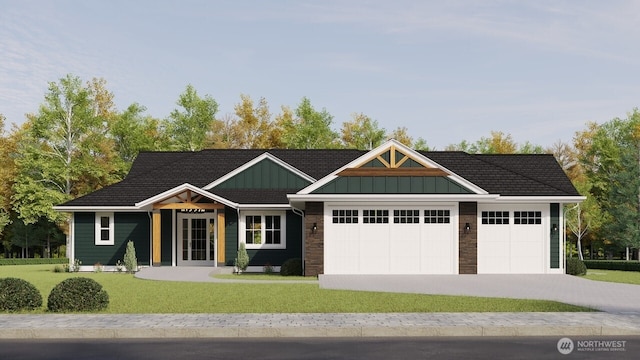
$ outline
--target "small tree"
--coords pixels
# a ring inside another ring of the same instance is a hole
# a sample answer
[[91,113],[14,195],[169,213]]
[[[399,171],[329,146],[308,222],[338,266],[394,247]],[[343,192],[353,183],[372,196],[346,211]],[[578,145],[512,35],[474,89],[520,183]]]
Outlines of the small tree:
[[125,251],[124,260],[124,264],[126,269],[128,273],[133,273],[137,271],[138,267],[135,249],[133,241],[129,240],[127,244],[126,253]]
[[244,243],[240,243],[239,248],[236,259],[234,261],[234,265],[237,269],[239,274],[240,273],[244,271],[245,271],[248,266],[249,262],[249,259],[245,244]]

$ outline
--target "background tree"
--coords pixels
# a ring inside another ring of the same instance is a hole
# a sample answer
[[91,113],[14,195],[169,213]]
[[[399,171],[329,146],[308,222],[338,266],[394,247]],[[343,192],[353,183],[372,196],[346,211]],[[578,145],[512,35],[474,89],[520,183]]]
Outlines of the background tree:
[[338,134],[331,129],[333,118],[324,108],[320,111],[315,109],[308,98],[304,97],[299,105],[293,112],[287,108],[283,107],[283,113],[277,117],[277,125],[282,129],[282,143],[286,148],[301,149],[319,149],[334,148],[338,147]]
[[110,134],[113,139],[115,148],[119,158],[123,163],[123,168],[125,175],[140,151],[155,151],[168,150],[168,141],[161,131],[159,120],[143,114],[147,110],[144,106],[134,103],[110,122]]
[[274,129],[274,125],[271,120],[271,116],[266,99],[261,97],[256,107],[253,101],[248,95],[240,94],[241,102],[235,105],[235,113],[237,120],[233,121],[231,127],[232,136],[234,140],[234,148],[241,148],[245,149],[254,148],[276,148],[281,146],[279,139],[275,139],[270,135]]
[[55,223],[62,223],[66,215],[53,211],[53,206],[119,180],[117,172],[114,168],[114,158],[113,145],[107,137],[106,121],[96,106],[92,91],[88,86],[84,86],[78,77],[68,75],[57,83],[51,82],[44,101],[37,114],[30,114],[20,142],[17,147],[16,156],[17,174],[12,197],[14,209],[25,223],[31,224],[43,217]]
[[589,182],[591,194],[599,204],[603,214],[603,223],[601,229],[601,236],[606,240],[613,241],[620,246],[640,248],[640,114],[636,109],[625,119],[616,118],[599,126],[592,126],[588,135],[578,136],[579,145],[585,149],[580,159]]
[[405,127],[398,127],[389,135],[389,139],[394,139],[403,144],[409,147],[411,147],[413,142],[413,137],[409,136],[408,129]]
[[384,141],[386,134],[385,129],[379,127],[378,122],[361,113],[353,113],[351,121],[344,122],[342,125],[341,134],[341,139],[344,147],[354,149],[370,150],[378,146]]
[[525,142],[521,147],[515,142],[510,134],[505,134],[500,131],[491,131],[490,137],[482,137],[474,143],[470,143],[465,140],[458,144],[448,145],[444,150],[451,151],[463,151],[474,154],[502,154],[525,153],[545,153],[546,151],[540,146]]
[[200,97],[194,87],[190,83],[179,97],[177,103],[182,109],[174,109],[171,113],[169,117],[164,123],[164,127],[171,144],[172,149],[180,151],[197,151],[203,149],[216,121],[215,116],[218,109],[218,103],[209,95]]
[[5,132],[4,128],[6,119],[3,114],[0,114],[0,239],[2,239],[5,226],[10,223],[10,216],[11,206],[10,201],[12,194],[12,186],[15,176],[15,165],[10,155],[15,152],[15,143]]

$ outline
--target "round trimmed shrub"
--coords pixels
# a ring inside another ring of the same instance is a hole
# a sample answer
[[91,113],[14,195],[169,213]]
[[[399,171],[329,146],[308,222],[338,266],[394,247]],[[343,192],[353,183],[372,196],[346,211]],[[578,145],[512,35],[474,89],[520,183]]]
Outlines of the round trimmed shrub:
[[587,271],[587,269],[583,261],[582,261],[578,258],[567,258],[567,265],[566,263],[567,268],[566,270],[567,274],[579,276],[584,275],[586,275]]
[[293,258],[287,260],[281,265],[280,274],[283,276],[302,276],[302,260],[299,258]]
[[35,286],[25,280],[16,278],[2,278],[0,281],[0,310],[9,311],[34,310],[42,306],[43,299],[40,293]]
[[65,280],[55,286],[49,295],[48,300],[48,309],[53,312],[91,311],[97,311],[105,309],[108,305],[109,299],[107,292],[103,290],[101,285],[93,279],[81,277],[73,277]]

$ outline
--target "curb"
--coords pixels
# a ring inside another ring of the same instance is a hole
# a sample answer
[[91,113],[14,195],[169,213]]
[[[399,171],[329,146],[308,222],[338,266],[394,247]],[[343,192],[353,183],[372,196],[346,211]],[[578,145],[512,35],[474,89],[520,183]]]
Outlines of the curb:
[[360,326],[348,327],[320,327],[183,327],[125,328],[42,328],[0,329],[0,339],[120,339],[124,338],[133,339],[166,338],[261,338],[348,337],[456,337],[460,336],[471,337],[512,337],[573,336],[640,336],[640,330],[601,326],[435,326],[373,327]]

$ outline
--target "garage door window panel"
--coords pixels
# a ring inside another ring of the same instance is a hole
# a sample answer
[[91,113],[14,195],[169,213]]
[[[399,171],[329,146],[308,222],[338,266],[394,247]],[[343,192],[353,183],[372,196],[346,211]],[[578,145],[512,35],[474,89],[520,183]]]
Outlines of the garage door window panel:
[[540,225],[542,222],[542,215],[541,211],[514,211],[514,225]]
[[389,224],[389,210],[377,209],[372,209],[370,210],[363,210],[363,223],[368,224]]
[[419,223],[419,210],[407,209],[393,211],[394,217],[394,224],[415,224]]
[[450,224],[450,210],[438,209],[429,209],[424,211],[424,224]]
[[359,210],[339,209],[341,210],[332,210],[332,223],[337,224],[357,224],[358,222]]
[[482,225],[509,225],[509,211],[482,211]]

